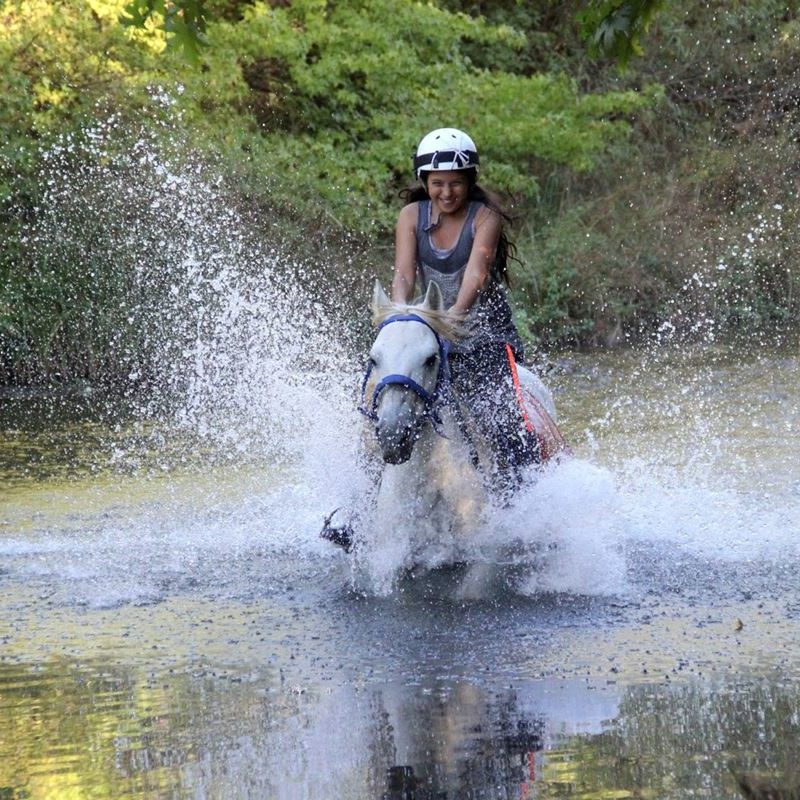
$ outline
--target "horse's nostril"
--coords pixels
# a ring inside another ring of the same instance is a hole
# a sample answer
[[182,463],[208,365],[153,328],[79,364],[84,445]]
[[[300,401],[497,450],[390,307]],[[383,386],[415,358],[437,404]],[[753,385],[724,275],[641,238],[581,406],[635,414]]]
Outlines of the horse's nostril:
[[385,463],[392,465],[397,465],[405,463],[409,460],[411,453],[411,449],[405,449],[401,450],[395,449],[396,450],[385,451],[383,455]]
[[375,429],[377,439],[385,462],[391,464],[398,464],[406,462],[410,457],[419,434],[415,425],[401,425],[383,424],[379,421]]
[[376,433],[379,440],[388,442],[397,441],[403,441],[409,438],[412,431],[412,426],[408,425],[399,426],[383,424],[379,421],[376,427]]

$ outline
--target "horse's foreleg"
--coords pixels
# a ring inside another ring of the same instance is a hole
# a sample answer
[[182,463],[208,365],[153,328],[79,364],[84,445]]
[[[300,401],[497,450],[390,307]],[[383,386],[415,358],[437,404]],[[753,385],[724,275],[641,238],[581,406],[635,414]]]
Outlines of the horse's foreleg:
[[[356,461],[366,479],[363,481],[356,479],[353,492],[346,506],[336,508],[323,521],[320,537],[342,548],[346,553],[350,553],[359,543],[365,520],[369,520],[370,516],[374,510],[383,472],[383,463],[374,442],[374,432],[371,426],[365,425],[363,429]],[[345,516],[345,521],[333,523],[337,512],[341,512],[340,516]]]
[[354,544],[354,530],[350,520],[338,525],[332,524],[333,517],[341,510],[337,508],[324,519],[322,528],[319,534],[321,538],[325,539],[342,548],[346,553],[350,553]]

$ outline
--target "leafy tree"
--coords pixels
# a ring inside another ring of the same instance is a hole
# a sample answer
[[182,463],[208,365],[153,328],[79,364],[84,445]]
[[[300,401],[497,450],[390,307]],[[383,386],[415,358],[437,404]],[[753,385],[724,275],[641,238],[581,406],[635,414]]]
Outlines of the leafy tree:
[[[136,141],[145,141],[180,174],[180,159],[207,165],[232,203],[253,213],[258,225],[290,240],[289,253],[313,253],[312,282],[323,285],[324,264],[337,263],[336,279],[352,286],[369,271],[388,271],[398,191],[412,180],[411,157],[418,138],[430,128],[449,123],[470,130],[485,157],[481,181],[502,192],[517,221],[514,234],[523,264],[514,265],[516,306],[530,337],[576,342],[618,341],[618,331],[655,329],[665,317],[678,328],[693,316],[739,320],[797,319],[796,235],[797,103],[793,89],[800,66],[797,10],[777,0],[756,4],[696,0],[682,5],[640,0],[534,0],[435,0],[279,0],[17,0],[1,4],[0,75],[4,88],[0,126],[0,381],[83,377],[93,382],[147,361],[147,345],[123,311],[136,305],[133,258],[109,250],[112,227],[133,228],[157,252],[161,241],[180,251],[171,215],[147,216],[152,195],[119,193],[114,209],[76,191],[63,201],[74,210],[71,245],[36,251],[27,221],[47,219],[56,152],[60,170],[97,175],[97,183],[64,182],[102,193],[104,168],[120,176],[136,161]],[[621,73],[608,58],[592,63],[578,40],[577,14],[594,53],[626,62],[659,12],[645,52]],[[755,252],[729,244],[750,237],[762,220],[778,220]],[[97,130],[113,131],[113,143],[92,144]],[[86,217],[86,208],[109,208],[108,216]],[[702,285],[692,280],[700,263],[708,274]],[[153,268],[168,283],[168,266]],[[689,300],[673,300],[687,286]],[[181,50],[194,47],[194,64]]]
[[[526,45],[526,37],[514,28],[406,0],[342,0],[334,4],[316,0],[297,0],[286,7],[257,2],[246,8],[241,22],[218,21],[209,33],[212,45],[204,53],[205,72],[185,75],[185,97],[201,112],[195,122],[229,132],[231,146],[246,149],[253,164],[267,165],[271,192],[291,199],[298,209],[319,201],[349,229],[367,230],[390,227],[397,191],[410,180],[412,150],[423,131],[446,124],[467,128],[486,154],[486,181],[519,202],[531,201],[540,191],[536,177],[544,165],[560,165],[577,170],[591,169],[610,143],[624,138],[629,130],[628,118],[657,99],[657,89],[586,94],[566,73],[519,74],[500,68]],[[234,130],[229,123],[233,109],[250,114],[257,131]],[[473,45],[483,46],[496,58],[476,67],[468,53]]]
[[169,35],[171,42],[180,46],[193,64],[199,63],[199,50],[207,41],[205,35],[209,14],[206,0],[131,0],[125,8],[125,12],[121,17],[121,21],[125,25],[143,29],[150,22],[160,21],[165,33]]
[[[411,181],[411,156],[419,136],[430,128],[450,123],[470,130],[486,157],[485,179],[519,208],[531,205],[540,194],[540,177],[557,169],[584,171],[595,167],[613,143],[626,140],[632,119],[658,97],[658,90],[588,93],[565,72],[534,72],[521,56],[529,43],[521,29],[412,0],[295,0],[289,5],[225,0],[127,3],[128,26],[118,24],[127,0],[22,0],[4,7],[0,41],[0,75],[6,88],[0,138],[0,380],[32,379],[56,372],[65,379],[103,380],[103,373],[138,362],[145,349],[115,310],[130,308],[137,282],[124,273],[119,255],[103,249],[107,224],[81,215],[93,205],[81,196],[74,201],[76,229],[87,240],[41,254],[25,245],[27,220],[46,213],[48,174],[56,148],[60,167],[79,173],[117,163],[107,143],[95,149],[91,141],[96,120],[113,119],[118,151],[126,152],[144,125],[160,148],[211,163],[240,197],[269,216],[295,219],[298,240],[324,229],[358,233],[385,244],[396,214],[398,190]],[[193,67],[177,48],[165,48],[166,39],[178,42],[196,38],[200,68]],[[125,219],[146,219],[147,209],[132,200]],[[209,47],[198,49],[211,11],[216,22],[207,29]],[[167,30],[159,21],[159,13],[171,20]]]
[[655,16],[665,6],[665,0],[588,0],[578,15],[584,37],[589,42],[591,50],[595,55],[611,56],[625,67],[632,56],[642,54],[641,39],[649,28]]
[[[641,54],[641,38],[647,31],[655,15],[665,5],[665,0],[587,0],[577,15],[584,35],[594,53],[614,57],[624,66],[632,56]],[[207,0],[131,0],[126,7],[122,20],[124,24],[143,28],[149,21],[159,21],[166,33],[172,35],[172,41],[182,47],[188,58],[196,64],[200,48],[207,43],[205,32],[212,13]]]

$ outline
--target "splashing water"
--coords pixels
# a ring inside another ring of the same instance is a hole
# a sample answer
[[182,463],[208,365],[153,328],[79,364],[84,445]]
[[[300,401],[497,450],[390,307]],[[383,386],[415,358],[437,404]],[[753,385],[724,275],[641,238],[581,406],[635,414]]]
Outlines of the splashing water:
[[[279,228],[233,202],[207,168],[174,165],[144,137],[122,154],[113,142],[117,127],[113,121],[78,143],[66,142],[49,154],[47,188],[41,212],[26,234],[27,243],[43,263],[75,262],[88,273],[95,262],[112,263],[121,312],[113,322],[121,341],[111,343],[114,356],[127,366],[131,392],[133,415],[118,422],[98,452],[82,455],[93,463],[87,472],[104,475],[109,469],[124,476],[123,487],[86,489],[67,519],[53,519],[66,536],[36,527],[27,542],[3,540],[4,553],[32,557],[25,571],[59,572],[77,584],[101,583],[89,602],[114,603],[116,597],[146,600],[164,595],[158,585],[193,574],[200,560],[210,561],[210,579],[231,577],[227,561],[240,563],[259,549],[312,553],[323,550],[315,538],[324,511],[359,482],[352,419],[355,387],[354,328],[317,298],[327,293],[324,264],[307,265],[294,258]],[[133,536],[137,544],[128,551],[122,543]],[[93,512],[114,522],[97,521]],[[25,507],[14,516],[27,517]]]
[[[353,579],[346,557],[316,537],[323,517],[337,506],[358,504],[368,494],[369,482],[359,464],[359,439],[364,433],[356,409],[362,346],[346,313],[319,301],[324,266],[293,259],[280,232],[236,207],[206,169],[173,166],[142,140],[121,163],[97,157],[91,170],[59,172],[59,153],[54,154],[45,214],[29,238],[43,252],[78,241],[73,198],[85,197],[83,212],[99,230],[111,231],[91,257],[113,259],[130,285],[124,323],[139,332],[152,373],[147,405],[137,408],[133,422],[102,451],[108,459],[94,470],[123,476],[118,487],[72,488],[74,507],[32,526],[24,509],[8,523],[21,533],[2,540],[3,555],[13,560],[18,574],[60,584],[57,593],[97,605],[153,601],[196,586],[238,596],[302,585],[328,591]],[[674,364],[653,350],[615,375],[613,367],[587,392],[591,366],[559,380],[566,430],[579,456],[548,470],[507,508],[488,511],[469,543],[445,543],[421,562],[431,569],[453,557],[492,567],[515,592],[612,596],[665,589],[699,591],[701,567],[712,565],[724,583],[758,591],[766,579],[753,564],[796,564],[800,494],[793,470],[798,424],[797,359],[785,360],[779,372],[770,358],[751,364]],[[391,592],[410,557],[406,543],[386,537],[370,585],[379,592]],[[751,393],[745,408],[730,389],[759,378],[773,394]],[[132,387],[146,367],[132,354],[121,353],[129,362]],[[495,579],[473,592],[498,591]],[[103,149],[102,137],[94,136],[92,146]]]

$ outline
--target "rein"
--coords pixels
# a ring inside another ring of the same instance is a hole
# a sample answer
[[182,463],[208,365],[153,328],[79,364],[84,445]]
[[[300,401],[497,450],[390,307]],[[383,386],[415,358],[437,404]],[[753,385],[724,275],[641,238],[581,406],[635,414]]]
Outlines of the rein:
[[409,376],[397,373],[387,375],[378,382],[373,393],[371,407],[367,409],[366,400],[366,389],[374,365],[371,360],[366,369],[361,390],[361,403],[358,410],[371,420],[378,421],[377,408],[382,391],[389,386],[399,386],[412,391],[423,400],[425,408],[424,417],[430,418],[436,432],[443,435],[439,429],[442,423],[438,409],[447,402],[447,392],[449,384],[449,365],[448,360],[450,344],[423,318],[415,314],[403,314],[388,318],[378,327],[378,332],[388,325],[396,322],[411,321],[425,325],[435,336],[439,351],[439,365],[435,389],[432,394]]

